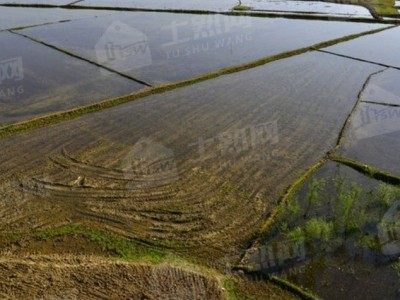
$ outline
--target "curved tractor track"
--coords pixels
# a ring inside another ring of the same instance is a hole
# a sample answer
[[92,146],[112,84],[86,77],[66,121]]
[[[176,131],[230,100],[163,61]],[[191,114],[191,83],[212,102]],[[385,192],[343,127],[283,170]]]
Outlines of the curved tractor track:
[[[24,200],[17,204],[22,207],[18,212],[19,223],[17,231],[27,218],[36,218],[36,228],[60,226],[71,221],[109,230],[150,244],[188,252],[201,249],[225,254],[229,252],[238,254],[239,249],[235,249],[235,245],[243,245],[244,239],[250,235],[262,217],[265,207],[260,200],[254,205],[254,198],[232,185],[214,175],[213,176],[196,168],[178,173],[168,170],[154,174],[143,174],[143,168],[135,164],[128,170],[95,165],[70,156],[64,149],[60,155],[51,157],[44,171],[26,179],[16,185]],[[2,225],[6,228],[17,220],[6,214],[8,210],[0,210],[0,216],[9,221]],[[32,205],[44,206],[49,205],[47,213],[45,209],[32,209]]]

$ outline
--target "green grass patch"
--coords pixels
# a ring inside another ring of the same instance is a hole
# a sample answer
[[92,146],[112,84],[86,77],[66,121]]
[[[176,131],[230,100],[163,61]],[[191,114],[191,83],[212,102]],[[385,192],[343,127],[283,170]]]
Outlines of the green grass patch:
[[356,170],[372,178],[394,185],[400,185],[400,177],[378,169],[374,167],[361,162],[356,161],[348,158],[337,156],[330,156],[329,159],[336,162],[343,164]]
[[[257,243],[265,239],[265,237],[269,231],[271,226],[278,220],[282,220],[282,218],[286,213],[290,212],[292,217],[294,216],[294,212],[299,213],[300,209],[297,202],[292,201],[295,197],[297,193],[307,179],[315,173],[326,161],[325,157],[319,161],[311,167],[288,187],[286,191],[283,195],[278,201],[278,203],[276,207],[265,221],[260,227],[255,230],[259,235],[255,243]],[[289,210],[286,209],[289,207]]]
[[17,233],[2,233],[0,236],[1,246],[12,244],[17,242],[23,238],[24,236],[23,234]]
[[295,196],[290,198],[280,211],[275,222],[264,236],[263,241],[280,240],[304,240],[308,248],[308,252],[318,254],[324,253],[330,249],[336,249],[350,240],[358,248],[368,248],[375,251],[380,249],[379,240],[376,234],[376,228],[382,221],[382,217],[386,212],[398,199],[400,195],[400,187],[381,182],[373,186],[363,189],[360,184],[345,177],[336,176],[328,180],[312,179],[303,187],[297,191]]
[[361,3],[371,7],[379,16],[394,17],[399,16],[399,13],[395,6],[395,0],[362,0]]
[[36,234],[36,238],[45,239],[73,234],[78,234],[97,244],[102,247],[103,250],[115,253],[118,258],[129,261],[139,260],[154,263],[159,263],[165,260],[171,254],[164,250],[152,248],[140,245],[135,241],[128,240],[105,232],[103,231],[86,227],[79,224],[72,224],[65,226],[48,230]]
[[223,287],[226,296],[228,300],[237,300],[241,299],[238,285],[236,281],[234,279],[230,278],[225,278],[222,284],[222,289]]
[[246,11],[251,10],[251,7],[250,6],[242,5],[241,4],[236,6],[232,9],[234,10],[239,11]]
[[[356,5],[364,7],[368,9],[375,19],[379,19],[382,20],[382,17],[399,17],[399,15],[398,11],[395,6],[395,0],[362,0],[358,2],[355,2],[351,0],[341,0],[339,3],[342,4],[347,4]],[[338,3],[337,1],[330,0],[326,0],[326,2]]]
[[399,17],[399,12],[397,8],[395,7],[376,6],[374,7],[378,15],[382,16],[391,17]]
[[400,278],[400,262],[396,262],[392,264],[392,268],[396,271],[397,274]]
[[298,286],[284,279],[274,276],[270,276],[270,281],[274,283],[283,289],[284,289],[298,296],[302,299],[312,300],[316,300],[321,299],[315,295],[310,291],[307,289]]

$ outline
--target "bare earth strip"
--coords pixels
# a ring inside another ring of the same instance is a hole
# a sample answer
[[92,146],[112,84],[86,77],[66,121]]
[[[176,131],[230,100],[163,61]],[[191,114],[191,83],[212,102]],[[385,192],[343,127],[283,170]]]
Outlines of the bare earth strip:
[[[109,299],[111,294],[114,299],[225,299],[224,295],[219,283],[216,279],[197,273],[165,265],[158,266],[141,264],[133,264],[111,261],[99,257],[81,256],[55,256],[7,257],[2,257],[0,264],[0,296],[4,299],[95,299]],[[10,270],[14,270],[11,276]]]

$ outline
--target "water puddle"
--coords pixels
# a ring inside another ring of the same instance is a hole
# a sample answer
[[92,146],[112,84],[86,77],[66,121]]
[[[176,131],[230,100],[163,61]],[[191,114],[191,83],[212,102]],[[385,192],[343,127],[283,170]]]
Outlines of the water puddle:
[[23,37],[7,32],[0,32],[0,43],[2,47],[0,55],[0,125],[3,125],[36,117],[53,112],[69,109],[113,97],[134,92],[142,88],[144,86],[124,78],[119,75],[108,72],[88,63],[69,56],[29,40]]
[[345,155],[351,158],[390,172],[394,174],[400,175],[400,158],[398,154],[398,150],[400,146],[400,107],[393,107],[368,103],[361,103],[353,116],[348,130],[345,136],[344,144],[340,150],[341,154]]
[[394,105],[400,105],[400,88],[399,84],[400,80],[400,71],[395,69],[388,69],[383,72],[377,74],[372,77],[362,93],[361,98],[362,101],[374,102],[378,103]]
[[400,202],[400,189],[368,178],[347,167],[329,162],[308,179],[300,190],[279,213],[278,221],[272,227],[262,246],[250,258],[252,268],[264,274],[273,274],[308,288],[324,299],[399,299],[399,285],[400,265],[398,261],[400,254],[399,214]]
[[223,68],[248,62],[268,56],[308,46],[347,35],[382,27],[384,25],[341,22],[332,22],[244,17],[237,17],[217,15],[193,15],[166,13],[130,12],[112,16],[51,25],[23,30],[23,33],[77,54],[81,56],[142,80],[152,83],[166,82],[186,79]]
[[324,49],[325,50],[338,54],[352,57],[399,68],[400,68],[400,57],[398,54],[400,51],[400,43],[398,43],[398,37],[400,32],[400,28],[389,29],[379,33],[358,38],[354,40],[332,46]]

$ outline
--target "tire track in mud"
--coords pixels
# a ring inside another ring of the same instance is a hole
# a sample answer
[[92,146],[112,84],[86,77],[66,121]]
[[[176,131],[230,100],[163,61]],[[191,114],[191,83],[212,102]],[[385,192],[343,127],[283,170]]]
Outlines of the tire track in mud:
[[[173,240],[179,247],[180,243],[185,244],[185,252],[201,244],[223,244],[218,247],[221,252],[225,246],[223,240],[224,235],[235,236],[234,231],[239,235],[233,239],[241,239],[247,235],[257,220],[254,216],[260,214],[263,209],[262,205],[252,213],[248,208],[253,202],[251,197],[244,198],[235,190],[223,193],[219,196],[215,196],[216,191],[226,184],[222,181],[207,181],[198,171],[192,174],[180,173],[180,180],[167,184],[145,188],[141,186],[143,179],[139,183],[130,175],[140,173],[134,170],[127,175],[121,170],[91,165],[70,156],[63,150],[61,155],[50,158],[50,162],[46,174],[46,180],[34,177],[23,183],[23,189],[26,195],[64,203],[69,209],[74,219],[82,221],[96,227],[102,227],[106,223],[107,227],[119,232],[123,231],[128,236],[144,240],[150,244],[158,245],[160,242]],[[72,184],[75,178],[85,178],[84,183],[77,185]],[[204,188],[198,188],[199,182],[203,182]],[[239,214],[246,209],[249,214]],[[229,244],[235,244],[234,240],[229,240]],[[232,223],[232,213],[236,216]],[[197,187],[193,189],[181,187]]]

